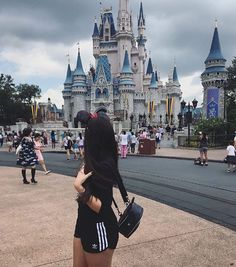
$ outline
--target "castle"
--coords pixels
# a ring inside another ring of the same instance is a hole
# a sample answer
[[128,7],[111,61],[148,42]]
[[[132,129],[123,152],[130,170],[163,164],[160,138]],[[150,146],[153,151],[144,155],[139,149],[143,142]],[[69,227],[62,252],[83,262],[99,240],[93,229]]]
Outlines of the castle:
[[113,18],[112,9],[102,9],[100,23],[95,22],[92,36],[93,44],[93,55],[95,59],[95,68],[92,67],[87,75],[85,74],[81,60],[79,48],[76,67],[72,72],[69,62],[63,92],[65,121],[71,122],[76,124],[75,119],[76,115],[79,110],[86,110],[93,113],[99,106],[105,106],[109,117],[113,120],[121,120],[123,128],[130,128],[130,123],[134,125],[171,123],[172,124],[179,122],[177,116],[180,110],[180,100],[182,94],[178,78],[176,66],[172,68],[173,72],[169,76],[168,81],[164,86],[157,71],[152,64],[152,59],[147,57],[147,51],[146,46],[147,38],[145,33],[146,29],[146,23],[142,4],[141,2],[138,18],[138,37],[134,36],[134,27],[131,13],[129,9],[129,0],[119,0],[119,7],[116,27]]

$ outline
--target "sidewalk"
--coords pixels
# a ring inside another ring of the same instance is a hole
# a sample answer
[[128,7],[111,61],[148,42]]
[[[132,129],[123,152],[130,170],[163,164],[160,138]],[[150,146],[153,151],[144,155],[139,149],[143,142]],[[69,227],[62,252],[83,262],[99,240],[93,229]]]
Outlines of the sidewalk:
[[[47,177],[41,172],[37,172],[38,185],[23,185],[20,176],[20,169],[15,168],[1,167],[0,184],[0,210],[1,214],[0,227],[1,236],[0,249],[0,267],[34,267],[38,266],[53,267],[72,267],[72,242],[77,210],[77,205],[75,201],[76,193],[73,187],[73,178],[51,173]],[[144,208],[144,215],[140,226],[131,238],[127,239],[121,236],[113,260],[113,267],[148,267],[197,266],[236,266],[236,233],[228,229],[190,214],[136,195],[136,199]],[[115,189],[115,197],[122,207],[119,192]]]

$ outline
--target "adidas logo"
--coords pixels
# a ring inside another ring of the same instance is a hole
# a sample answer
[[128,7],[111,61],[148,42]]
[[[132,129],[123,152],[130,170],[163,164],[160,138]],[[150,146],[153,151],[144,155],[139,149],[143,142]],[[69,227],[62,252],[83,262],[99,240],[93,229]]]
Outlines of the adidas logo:
[[92,249],[97,249],[98,245],[97,247],[97,244],[92,244]]

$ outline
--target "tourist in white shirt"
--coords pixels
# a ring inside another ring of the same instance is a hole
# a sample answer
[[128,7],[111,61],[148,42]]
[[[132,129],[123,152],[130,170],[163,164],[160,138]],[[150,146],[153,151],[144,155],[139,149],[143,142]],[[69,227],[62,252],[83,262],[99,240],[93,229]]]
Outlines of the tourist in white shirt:
[[128,138],[128,134],[124,131],[120,134],[120,138],[121,152],[121,156],[122,158],[126,158],[127,152]]
[[135,146],[137,142],[137,139],[133,132],[131,132],[131,153],[135,153]]
[[231,173],[229,172],[231,172],[231,167],[233,167],[233,171],[235,171],[235,162],[236,164],[235,160],[236,162],[235,151],[234,142],[232,141],[230,141],[228,146],[227,147],[227,158],[228,168],[227,172]]
[[160,149],[160,142],[161,144],[162,135],[160,131],[161,130],[157,130],[156,136],[156,140],[157,148]]

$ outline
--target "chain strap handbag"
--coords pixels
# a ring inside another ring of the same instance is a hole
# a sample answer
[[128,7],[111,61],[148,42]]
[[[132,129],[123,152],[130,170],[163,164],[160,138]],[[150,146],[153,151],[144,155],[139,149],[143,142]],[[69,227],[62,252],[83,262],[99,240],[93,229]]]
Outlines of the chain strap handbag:
[[126,190],[122,181],[122,179],[119,179],[118,183],[118,187],[120,191],[123,200],[126,206],[126,208],[123,213],[120,211],[116,202],[113,197],[113,201],[114,205],[118,212],[119,217],[120,217],[118,221],[119,232],[124,236],[128,238],[136,231],[140,223],[143,213],[143,207],[134,202],[134,196],[131,201],[130,201]]

